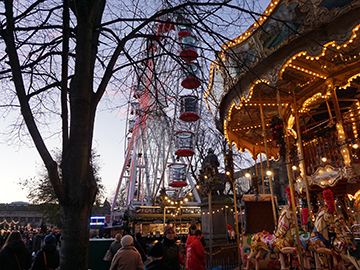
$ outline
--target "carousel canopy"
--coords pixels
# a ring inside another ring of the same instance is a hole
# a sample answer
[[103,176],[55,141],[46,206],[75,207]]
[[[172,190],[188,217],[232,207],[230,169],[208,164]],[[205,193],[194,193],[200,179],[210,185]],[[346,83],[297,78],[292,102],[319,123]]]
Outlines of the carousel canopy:
[[[270,127],[275,116],[282,116],[287,127],[294,128],[295,109],[297,111],[302,130],[309,130],[331,119],[336,119],[335,106],[339,106],[342,113],[359,108],[359,100],[360,48],[359,28],[360,24],[360,2],[347,0],[331,0],[296,2],[280,1],[272,1],[261,17],[245,33],[224,45],[217,61],[212,62],[208,90],[204,96],[216,122],[221,122],[220,131],[241,150],[248,149],[254,156],[260,152],[265,153],[264,135],[266,135],[269,156],[278,158],[279,148],[272,136]],[[338,100],[333,100],[333,91]],[[263,122],[265,126],[265,134],[263,130]]]

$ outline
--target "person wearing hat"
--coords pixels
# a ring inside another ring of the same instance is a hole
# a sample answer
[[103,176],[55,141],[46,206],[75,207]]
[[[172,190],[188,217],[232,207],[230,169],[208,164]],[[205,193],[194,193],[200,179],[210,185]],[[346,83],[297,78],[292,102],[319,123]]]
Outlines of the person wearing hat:
[[55,236],[51,234],[49,234],[44,238],[44,242],[45,244],[36,254],[34,261],[32,265],[31,270],[37,270],[56,269],[60,264],[60,259],[59,252],[57,249]]
[[[190,235],[191,236],[195,235],[195,230],[196,232],[197,228],[195,224],[192,224],[189,228],[189,232],[188,237],[188,239]],[[200,240],[204,248],[206,245],[206,243],[203,235],[202,235]]]
[[121,238],[121,244],[122,246],[117,252],[114,256],[109,270],[143,270],[144,268],[140,253],[135,249],[133,245],[134,243],[133,237],[130,235],[126,235]]
[[162,241],[163,261],[167,264],[174,270],[179,270],[180,268],[180,264],[184,266],[185,262],[182,256],[181,256],[179,248],[175,240],[175,234],[174,230],[172,226],[169,225],[164,227],[164,237]]
[[199,230],[195,230],[195,231],[194,235],[189,236],[185,246],[186,250],[186,268],[190,270],[205,270],[205,253],[204,248],[200,240],[202,236],[202,232]]
[[161,242],[157,242],[151,247],[148,253],[149,259],[150,257],[150,263],[144,268],[147,270],[172,270],[172,268],[164,262],[163,257],[162,243]]

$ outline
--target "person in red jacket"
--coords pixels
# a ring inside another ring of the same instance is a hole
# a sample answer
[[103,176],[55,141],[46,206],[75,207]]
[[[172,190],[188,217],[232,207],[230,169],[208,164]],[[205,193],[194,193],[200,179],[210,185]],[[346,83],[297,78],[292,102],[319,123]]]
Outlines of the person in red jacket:
[[194,234],[195,235],[189,235],[185,246],[186,250],[186,265],[187,269],[192,270],[205,270],[205,255],[204,248],[200,240],[202,236],[202,232],[200,230],[196,230]]

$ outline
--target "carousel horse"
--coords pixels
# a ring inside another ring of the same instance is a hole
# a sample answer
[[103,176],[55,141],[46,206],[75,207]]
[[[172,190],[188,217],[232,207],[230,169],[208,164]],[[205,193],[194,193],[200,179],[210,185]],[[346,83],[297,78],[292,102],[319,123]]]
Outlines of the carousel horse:
[[265,231],[254,234],[251,240],[251,252],[249,256],[244,270],[248,270],[252,258],[255,257],[255,269],[258,270],[259,268],[259,260],[264,256],[266,252],[273,251],[276,253],[280,253],[280,257],[281,269],[286,268],[283,256],[281,253],[284,251],[285,254],[290,252],[285,248],[293,246],[294,241],[291,234],[291,230],[293,225],[293,214],[291,210],[289,204],[288,206],[283,207],[279,215],[278,224],[275,234],[271,234]]
[[[329,234],[329,228],[333,226],[334,222],[334,216],[333,211],[329,211],[325,206],[318,211],[315,221],[314,226],[309,242],[310,246],[309,245],[309,250],[315,252],[315,259],[316,269],[324,267],[319,267],[319,258],[318,254],[323,254],[332,256],[334,265],[334,268],[337,268],[339,263],[337,254],[331,247],[331,240]],[[320,262],[323,264],[325,262]]]
[[339,262],[338,267],[340,269],[346,269],[345,265],[345,261],[346,262],[351,264],[349,268],[347,269],[353,269],[354,267],[358,270],[360,270],[360,266],[359,265],[350,255],[348,248],[352,247],[354,246],[353,239],[351,239],[350,234],[351,233],[343,217],[341,216],[337,218],[336,218],[334,223],[335,227],[335,231],[336,235],[333,241],[332,246],[333,250],[336,252],[338,259]]

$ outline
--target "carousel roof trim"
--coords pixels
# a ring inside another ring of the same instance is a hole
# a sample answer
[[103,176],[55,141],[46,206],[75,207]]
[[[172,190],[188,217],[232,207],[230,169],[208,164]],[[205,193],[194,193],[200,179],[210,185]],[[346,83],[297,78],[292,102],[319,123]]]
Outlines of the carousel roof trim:
[[[266,9],[256,22],[253,23],[244,33],[232,40],[227,42],[222,46],[221,51],[223,52],[243,42],[247,39],[262,25],[270,18],[270,15],[276,7],[277,5],[280,1],[278,0],[272,0]],[[221,53],[221,59],[225,61],[225,54]]]
[[[328,46],[336,47],[336,49],[346,48],[348,44],[352,43],[356,37],[356,33],[359,29],[359,24],[352,30],[354,34],[345,42],[341,45],[336,45],[336,41],[332,41],[325,44],[323,50],[316,56],[308,56],[306,52],[301,52],[294,55],[283,65],[279,74],[280,79],[288,67],[311,75],[320,79],[325,80],[326,84],[325,94],[320,91],[313,94],[312,96],[301,102],[301,107],[297,109],[299,113],[307,113],[310,107],[319,102],[319,99],[330,99],[331,95],[330,90],[334,86],[333,78],[328,78],[326,75],[307,70],[292,64],[293,61],[300,57],[304,57],[308,60],[315,61],[326,55],[326,50]],[[232,101],[227,113],[226,121],[224,121],[224,135],[230,142],[227,130],[228,128],[228,124],[232,119],[232,114],[234,109],[239,110],[246,106],[259,106],[258,102],[250,103],[252,99],[257,85],[261,84],[272,85],[269,81],[263,78],[258,78],[253,82],[248,91],[244,90],[245,94],[238,100],[239,105],[236,105],[236,101]],[[343,89],[350,85],[351,81],[360,76],[360,73],[359,73],[348,78],[345,84],[338,87]],[[246,148],[252,155],[256,155],[259,153],[255,153],[247,146],[235,143],[236,147],[244,152]],[[237,131],[241,129],[250,129],[258,127],[258,124],[245,127],[233,128],[232,131]],[[278,106],[275,102],[269,103],[270,102],[265,103],[261,102],[264,107]],[[283,108],[289,105],[286,101],[280,104]],[[356,54],[353,58],[357,58]],[[231,143],[234,143],[233,139]],[[277,156],[271,156],[274,158]]]

